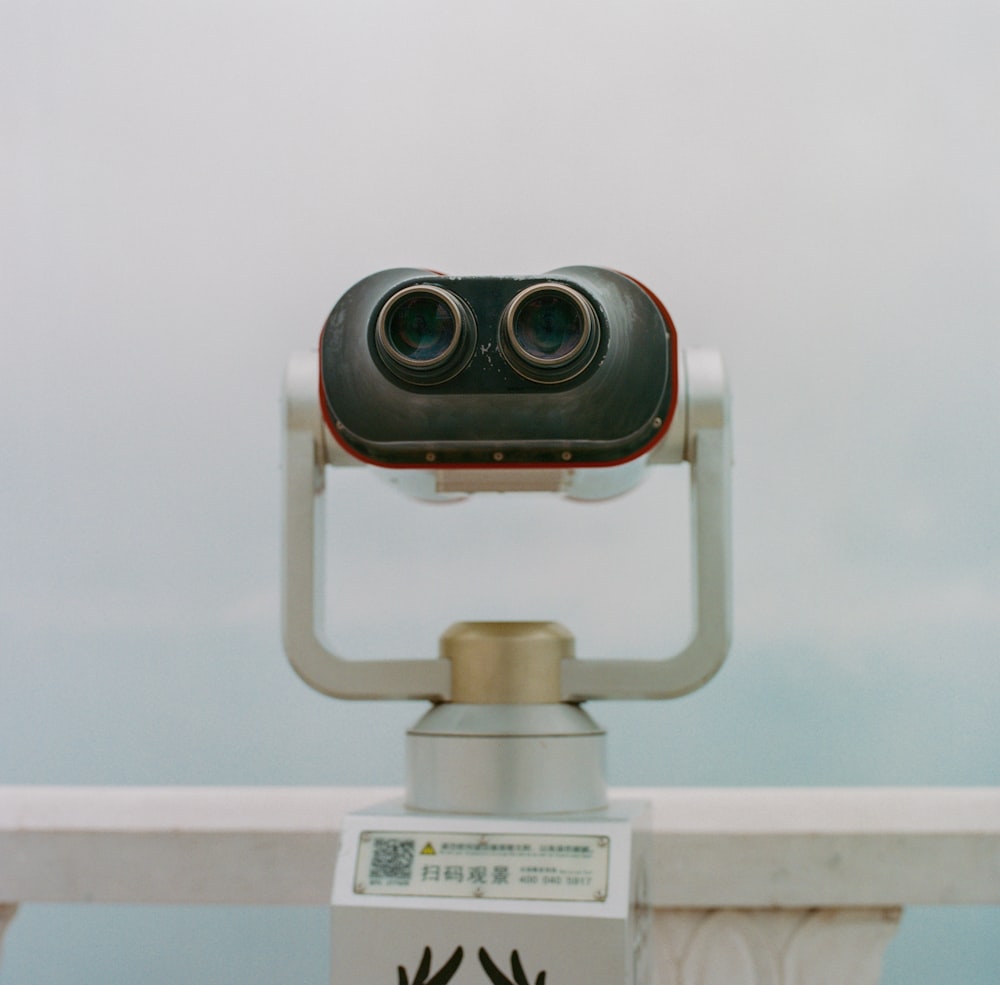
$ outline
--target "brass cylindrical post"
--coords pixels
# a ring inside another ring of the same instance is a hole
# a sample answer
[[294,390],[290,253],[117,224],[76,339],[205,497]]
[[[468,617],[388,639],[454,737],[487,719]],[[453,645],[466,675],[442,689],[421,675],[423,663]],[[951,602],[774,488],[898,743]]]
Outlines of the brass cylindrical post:
[[553,704],[561,701],[560,669],[562,660],[574,657],[574,639],[569,631],[556,622],[461,622],[451,626],[440,639],[440,655],[451,662],[451,702],[465,704]]

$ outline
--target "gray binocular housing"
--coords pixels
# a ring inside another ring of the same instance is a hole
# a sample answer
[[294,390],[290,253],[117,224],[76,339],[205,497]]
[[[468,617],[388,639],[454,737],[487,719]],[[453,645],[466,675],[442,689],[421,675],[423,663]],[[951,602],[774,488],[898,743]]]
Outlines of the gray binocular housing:
[[337,302],[323,330],[320,353],[323,411],[331,432],[347,453],[369,463],[389,467],[567,467],[607,466],[623,463],[648,452],[667,432],[677,401],[677,337],[667,311],[651,293],[629,277],[611,270],[584,266],[561,268],[537,277],[447,277],[415,269],[386,270],[361,280]]

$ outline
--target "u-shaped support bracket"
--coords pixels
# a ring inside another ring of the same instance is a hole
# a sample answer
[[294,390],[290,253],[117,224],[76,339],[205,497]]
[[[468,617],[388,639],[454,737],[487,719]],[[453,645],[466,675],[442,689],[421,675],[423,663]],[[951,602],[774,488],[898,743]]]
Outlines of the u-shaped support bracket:
[[[679,394],[675,416],[667,435],[649,456],[650,464],[690,463],[694,600],[694,634],[684,649],[676,655],[654,660],[614,659],[562,661],[562,700],[576,702],[592,699],[658,699],[676,697],[699,688],[717,672],[728,653],[731,637],[730,493],[731,441],[728,387],[721,358],[713,349],[682,351],[678,375]],[[282,618],[285,649],[291,665],[307,684],[324,694],[349,699],[424,699],[443,702],[450,699],[450,663],[442,659],[375,661],[347,660],[330,651],[322,641],[318,627],[322,605],[323,515],[326,465],[358,464],[329,437],[320,411],[317,353],[294,353],[286,372],[285,481]]]

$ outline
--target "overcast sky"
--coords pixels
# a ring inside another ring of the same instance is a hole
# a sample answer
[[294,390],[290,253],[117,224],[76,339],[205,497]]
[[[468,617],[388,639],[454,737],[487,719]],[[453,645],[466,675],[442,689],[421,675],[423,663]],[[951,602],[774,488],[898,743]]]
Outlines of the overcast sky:
[[[591,712],[608,727],[611,782],[626,784],[995,784],[1000,778],[1000,512],[1000,299],[1000,129],[1000,14],[995,2],[621,2],[89,3],[7,1],[0,9],[0,415],[0,783],[401,783],[403,733],[421,706],[339,704],[308,691],[286,664],[279,641],[280,381],[289,352],[312,347],[336,298],[368,272],[402,264],[470,274],[537,273],[574,262],[621,268],[653,288],[671,311],[682,345],[712,345],[725,353],[734,391],[735,646],[719,677],[698,694],[667,705],[596,705]],[[330,478],[330,635],[348,657],[433,656],[438,634],[456,618],[559,618],[576,634],[580,656],[659,656],[682,645],[687,627],[686,477],[664,470],[634,494],[606,506],[486,496],[449,508],[410,503],[361,470]],[[323,915],[32,907],[20,914],[8,935],[0,983],[323,981],[326,959]],[[992,910],[910,913],[888,957],[886,983],[993,985],[1000,960],[1000,915]]]

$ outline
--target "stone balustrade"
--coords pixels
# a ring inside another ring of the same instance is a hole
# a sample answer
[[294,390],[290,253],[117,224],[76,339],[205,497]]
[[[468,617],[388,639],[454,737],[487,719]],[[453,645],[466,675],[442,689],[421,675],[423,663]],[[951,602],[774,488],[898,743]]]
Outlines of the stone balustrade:
[[[613,795],[653,802],[654,867],[650,893],[655,912],[655,951],[660,985],[873,985],[878,981],[883,951],[896,928],[901,908],[909,904],[1000,904],[1000,790],[991,788],[739,789],[616,789]],[[399,794],[388,788],[101,788],[0,786],[0,938],[21,902],[324,905],[329,900],[341,818],[347,812]]]

